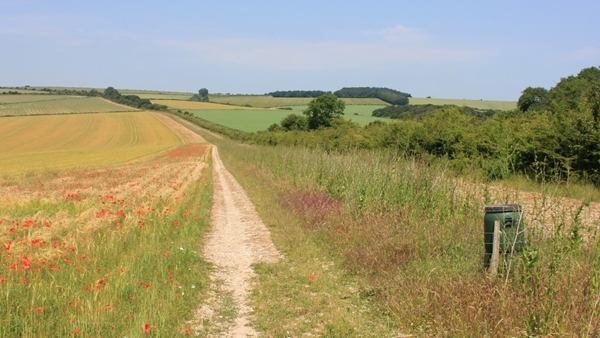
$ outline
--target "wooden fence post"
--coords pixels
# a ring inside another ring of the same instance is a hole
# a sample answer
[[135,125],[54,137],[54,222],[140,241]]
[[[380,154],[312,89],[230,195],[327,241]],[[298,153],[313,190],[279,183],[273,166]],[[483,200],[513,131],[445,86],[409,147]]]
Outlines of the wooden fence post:
[[500,250],[500,220],[495,220],[494,224],[493,243],[493,249],[491,258],[490,271],[489,271],[491,276],[496,276],[498,271],[499,256]]

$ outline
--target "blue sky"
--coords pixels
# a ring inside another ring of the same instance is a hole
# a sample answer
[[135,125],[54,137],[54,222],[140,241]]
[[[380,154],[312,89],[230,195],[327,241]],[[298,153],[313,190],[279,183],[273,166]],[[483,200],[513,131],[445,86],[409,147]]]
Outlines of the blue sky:
[[24,85],[106,87],[156,90],[195,91],[205,86],[210,92],[262,94],[269,91],[303,89],[336,90],[346,86],[367,86],[388,87],[407,92],[416,97],[517,100],[522,90],[528,86],[552,87],[563,77],[578,73],[581,69],[600,65],[600,1],[507,0],[501,1],[357,1],[351,0],[337,1],[250,1],[34,1],[0,0],[0,86],[20,86]]

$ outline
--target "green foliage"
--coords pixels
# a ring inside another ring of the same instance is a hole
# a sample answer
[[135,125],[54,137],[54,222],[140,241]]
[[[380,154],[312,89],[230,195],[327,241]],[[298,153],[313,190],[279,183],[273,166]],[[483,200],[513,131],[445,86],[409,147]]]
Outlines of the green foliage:
[[522,93],[518,100],[517,105],[520,110],[524,112],[530,109],[534,109],[539,108],[544,106],[548,92],[545,88],[539,87],[533,88],[528,86]]
[[142,99],[136,95],[121,95],[116,89],[112,87],[108,87],[104,92],[103,97],[114,102],[136,108],[147,110],[166,110],[168,107],[164,105],[154,104],[148,99]]
[[383,101],[389,103],[393,105],[407,105],[409,101],[410,94],[402,92],[387,88],[369,87],[346,87],[333,93],[340,98],[378,98]]
[[287,131],[294,130],[308,130],[308,119],[304,116],[299,115],[295,114],[290,114],[281,121],[280,124],[283,129]]
[[594,86],[600,84],[600,69],[596,67],[591,67],[582,70],[577,76],[571,76],[564,78],[553,88],[551,88],[548,94],[548,108],[554,112],[559,113],[564,111],[582,109],[581,105],[585,102],[587,97],[590,96]]
[[189,98],[190,101],[209,102],[209,94],[207,89],[205,88],[203,88],[198,91],[198,94],[194,94],[191,98]]
[[309,129],[313,130],[322,127],[330,127],[334,119],[341,117],[345,108],[345,103],[332,94],[325,94],[313,100],[309,103],[308,108],[303,113],[307,116]]
[[426,104],[422,105],[389,106],[373,110],[372,116],[379,117],[386,117],[394,119],[400,119],[404,120],[409,119],[416,119],[420,120],[432,112],[445,108],[455,107],[466,113],[476,117],[486,118],[491,116],[497,112],[496,110],[488,109],[479,109],[468,107],[461,107],[459,108],[453,105],[441,105]]

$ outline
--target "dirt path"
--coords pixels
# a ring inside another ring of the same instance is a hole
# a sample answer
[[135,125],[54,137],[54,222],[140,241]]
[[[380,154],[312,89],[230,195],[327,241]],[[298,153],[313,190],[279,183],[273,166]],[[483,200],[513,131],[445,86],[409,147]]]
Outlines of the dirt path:
[[240,185],[224,166],[220,159],[217,148],[213,146],[212,151],[213,168],[214,202],[211,216],[212,230],[205,243],[204,252],[206,259],[215,265],[216,269],[212,275],[213,286],[209,299],[198,311],[192,323],[196,334],[225,337],[254,337],[258,334],[249,324],[252,309],[248,304],[247,298],[251,287],[251,279],[254,275],[251,265],[260,262],[276,263],[282,257],[272,243],[269,232],[257,214],[253,205]]

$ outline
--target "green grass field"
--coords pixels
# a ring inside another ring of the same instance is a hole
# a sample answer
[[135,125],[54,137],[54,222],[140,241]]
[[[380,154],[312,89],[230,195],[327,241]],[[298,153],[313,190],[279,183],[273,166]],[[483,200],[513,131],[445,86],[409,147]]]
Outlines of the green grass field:
[[[274,109],[266,110],[189,110],[194,115],[214,123],[225,126],[230,128],[247,132],[253,132],[265,130],[274,123],[278,123],[285,117],[290,114],[300,114],[308,107],[304,106],[294,106],[292,110],[278,110]],[[372,117],[371,112],[375,109],[383,107],[382,105],[347,105],[344,117],[361,125],[365,125],[373,121],[390,121],[389,119],[383,118]]]
[[505,110],[511,110],[516,108],[516,101],[499,101],[477,100],[451,99],[423,98],[413,98],[415,97],[409,99],[409,103],[412,105],[421,105],[425,104],[444,105],[469,106],[467,107],[482,109]]
[[16,116],[39,115],[69,114],[76,113],[109,112],[115,112],[132,111],[136,109],[117,105],[99,98],[74,98],[69,98],[46,101],[13,103],[9,104],[0,104],[0,116]]

